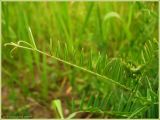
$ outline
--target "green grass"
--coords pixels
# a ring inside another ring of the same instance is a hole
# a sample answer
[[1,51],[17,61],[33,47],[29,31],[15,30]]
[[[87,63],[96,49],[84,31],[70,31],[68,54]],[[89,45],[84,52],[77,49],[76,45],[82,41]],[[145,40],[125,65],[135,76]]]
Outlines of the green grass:
[[3,2],[2,5],[2,118],[17,118],[21,117],[30,118],[119,118],[158,118],[158,29],[158,2],[29,2]]

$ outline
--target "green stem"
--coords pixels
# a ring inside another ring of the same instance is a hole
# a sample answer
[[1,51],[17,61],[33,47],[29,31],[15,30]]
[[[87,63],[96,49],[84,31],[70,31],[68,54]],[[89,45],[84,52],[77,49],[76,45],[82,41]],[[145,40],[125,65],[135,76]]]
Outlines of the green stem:
[[[131,89],[113,80],[103,75],[101,75],[97,73],[87,69],[80,66],[78,66],[67,61],[61,59],[57,57],[44,52],[39,50],[35,48],[31,48],[23,46],[13,43],[7,43],[6,45],[5,43],[5,47],[7,45],[11,45],[17,47],[26,49],[38,52],[42,54],[50,57],[57,60],[58,61],[62,62],[69,65],[79,69],[87,72],[93,75],[97,76],[101,78],[109,81],[122,88],[128,91],[131,91]],[[105,82],[107,82],[106,80]]]

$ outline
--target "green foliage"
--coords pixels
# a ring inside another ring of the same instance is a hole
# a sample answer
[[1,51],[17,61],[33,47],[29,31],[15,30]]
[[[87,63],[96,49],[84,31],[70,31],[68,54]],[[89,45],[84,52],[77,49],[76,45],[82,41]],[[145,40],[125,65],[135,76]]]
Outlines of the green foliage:
[[[148,2],[56,2],[20,3],[16,2],[12,3],[2,2],[2,65],[2,88],[9,88],[9,97],[10,101],[9,105],[23,112],[20,108],[27,106],[27,111],[32,108],[26,101],[30,98],[35,99],[36,102],[48,110],[47,112],[52,111],[50,118],[85,118],[158,118],[158,27],[158,4],[155,2],[146,3]],[[12,112],[6,104],[2,105],[2,113],[8,114]],[[23,97],[25,102],[16,106],[18,102],[18,96]],[[50,111],[50,104],[52,109]],[[6,107],[8,111],[5,111]]]
[[58,114],[62,120],[63,118],[64,120],[62,109],[61,101],[59,100],[53,100],[52,103],[52,109],[57,112],[55,113]]

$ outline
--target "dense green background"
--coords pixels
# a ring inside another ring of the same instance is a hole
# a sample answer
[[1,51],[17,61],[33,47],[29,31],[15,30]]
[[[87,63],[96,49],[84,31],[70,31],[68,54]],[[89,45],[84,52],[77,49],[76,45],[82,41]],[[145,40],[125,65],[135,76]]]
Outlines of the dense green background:
[[[91,96],[99,96],[101,101],[106,95],[108,99],[103,111],[111,112],[111,114],[83,113],[76,116],[76,118],[119,118],[128,117],[133,113],[135,113],[134,118],[158,118],[158,51],[158,47],[154,47],[156,50],[152,53],[148,51],[152,56],[152,59],[140,73],[132,73],[126,70],[125,73],[127,77],[123,78],[120,82],[116,65],[114,62],[110,67],[111,70],[105,75],[132,88],[136,85],[136,80],[141,79],[141,83],[136,92],[142,99],[133,97],[128,101],[130,93],[120,88],[109,82],[107,84],[97,77],[88,73],[67,65],[45,56],[28,50],[20,49],[16,49],[11,56],[10,51],[12,47],[4,47],[4,43],[11,42],[16,42],[20,39],[31,43],[28,33],[28,28],[30,25],[38,49],[49,53],[49,48],[50,38],[52,38],[54,48],[56,48],[59,40],[61,44],[67,43],[66,44],[70,50],[73,46],[78,51],[77,55],[81,54],[81,49],[84,48],[84,63],[87,63],[91,49],[93,57],[92,61],[95,62],[98,58],[99,51],[102,56],[108,56],[108,61],[114,58],[121,58],[132,67],[138,66],[142,64],[142,51],[145,50],[144,45],[150,40],[155,42],[158,41],[158,2],[3,2],[2,5],[2,84],[2,115],[4,118],[9,117],[14,117],[22,115],[27,115],[33,118],[51,118],[55,117],[55,113],[51,108],[51,101],[57,98],[61,100],[64,114],[66,116],[74,111],[78,111],[83,95],[85,95],[84,105],[86,104]],[[148,108],[137,113],[134,112],[144,107],[146,100],[150,100],[152,104],[148,104]],[[79,57],[76,58],[72,63],[79,65]],[[65,52],[61,51],[59,56],[63,56]],[[134,103],[134,105],[129,109],[125,106],[129,106]],[[101,67],[105,67],[105,63],[100,63]],[[67,58],[67,61],[71,62],[71,60]],[[68,58],[72,58],[69,54]],[[151,84],[149,88],[148,82]]]

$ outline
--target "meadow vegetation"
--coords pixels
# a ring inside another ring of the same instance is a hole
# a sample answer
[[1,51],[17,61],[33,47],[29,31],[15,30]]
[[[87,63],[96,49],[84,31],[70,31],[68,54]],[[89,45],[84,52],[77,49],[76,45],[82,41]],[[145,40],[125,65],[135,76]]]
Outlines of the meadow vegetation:
[[4,118],[158,118],[158,59],[158,2],[75,2],[71,1],[69,2],[2,2],[2,18],[1,22],[2,30],[2,116]]

